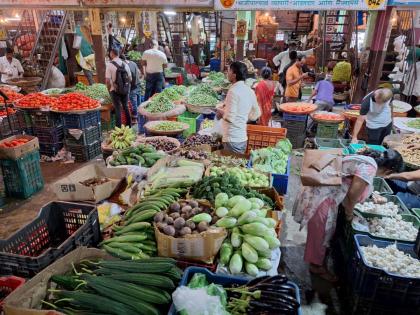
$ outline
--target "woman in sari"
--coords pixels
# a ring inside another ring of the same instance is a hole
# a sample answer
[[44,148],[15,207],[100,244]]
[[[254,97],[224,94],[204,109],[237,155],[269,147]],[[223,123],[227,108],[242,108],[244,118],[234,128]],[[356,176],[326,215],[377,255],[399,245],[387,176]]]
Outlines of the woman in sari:
[[270,68],[264,67],[261,71],[261,75],[263,80],[259,82],[256,86],[255,91],[260,109],[262,114],[261,114],[258,125],[268,126],[272,113],[272,108],[273,98],[275,94],[279,88],[279,83],[271,80],[272,72]]

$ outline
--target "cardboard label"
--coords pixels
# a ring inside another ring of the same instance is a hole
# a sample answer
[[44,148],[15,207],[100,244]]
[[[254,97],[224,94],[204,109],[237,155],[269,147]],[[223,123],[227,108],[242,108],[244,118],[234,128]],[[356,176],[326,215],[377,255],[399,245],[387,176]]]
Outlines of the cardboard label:
[[172,252],[180,256],[181,257],[200,257],[204,255],[204,239],[200,238],[198,238],[193,240],[185,241],[187,240],[182,238],[178,238],[173,240],[171,245],[172,249]]

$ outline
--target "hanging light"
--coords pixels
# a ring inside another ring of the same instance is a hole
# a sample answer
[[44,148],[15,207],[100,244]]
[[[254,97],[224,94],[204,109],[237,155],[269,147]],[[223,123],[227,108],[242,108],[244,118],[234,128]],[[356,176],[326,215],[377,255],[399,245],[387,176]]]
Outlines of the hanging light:
[[120,20],[120,22],[125,24],[126,22],[126,18],[125,17],[121,17]]
[[164,11],[164,14],[169,16],[173,16],[177,14],[176,13],[175,11]]
[[268,17],[269,15],[269,13],[267,11],[265,14],[265,17]]

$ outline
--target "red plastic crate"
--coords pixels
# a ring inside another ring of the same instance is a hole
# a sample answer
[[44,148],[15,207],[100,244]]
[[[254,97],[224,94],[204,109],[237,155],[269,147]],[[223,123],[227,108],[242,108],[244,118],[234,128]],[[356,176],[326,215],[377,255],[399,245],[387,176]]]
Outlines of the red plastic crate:
[[6,277],[0,277],[0,312],[2,312],[3,299],[13,291],[25,283],[26,279],[14,276],[8,276]]
[[285,128],[270,127],[257,125],[247,125],[247,129],[248,141],[246,154],[249,154],[251,150],[263,148],[271,146],[275,146],[278,141],[282,139],[286,138],[287,133],[287,129]]

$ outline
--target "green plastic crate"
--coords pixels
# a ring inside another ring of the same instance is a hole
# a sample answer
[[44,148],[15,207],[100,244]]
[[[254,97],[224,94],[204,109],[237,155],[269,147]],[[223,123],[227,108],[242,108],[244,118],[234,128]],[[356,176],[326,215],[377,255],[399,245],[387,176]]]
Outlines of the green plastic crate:
[[420,219],[420,208],[413,208],[412,207],[411,212]]
[[111,116],[111,120],[109,122],[102,120],[101,121],[101,128],[102,132],[106,132],[110,131],[115,128],[116,124],[116,119],[115,114],[112,114]]
[[180,122],[187,123],[189,126],[189,128],[183,132],[183,137],[185,137],[185,138],[195,133],[196,133],[197,127],[197,118],[201,115],[197,113],[192,113],[187,111],[177,117],[177,120]]
[[318,148],[322,148],[322,149],[326,148],[330,149],[339,148],[343,148],[339,139],[321,138],[315,138],[315,144],[316,144]]
[[393,193],[393,191],[385,180],[386,179],[384,179],[380,177],[375,177],[373,180],[374,191],[376,191],[380,193],[381,194],[387,194],[392,195]]
[[338,132],[339,124],[337,123],[326,123],[318,122],[316,136],[318,138],[334,138],[334,139],[338,137]]
[[349,149],[350,154],[355,154],[361,149],[367,146],[373,150],[379,151],[382,152],[386,151],[386,148],[380,145],[361,144],[360,144],[350,144]]
[[[389,202],[393,202],[393,203],[398,205],[400,209],[401,210],[397,213],[400,214],[411,214],[411,213],[406,206],[398,196],[394,195],[383,195],[387,200]],[[371,201],[371,199],[367,200],[365,201]],[[379,215],[374,214],[374,215],[379,216]],[[355,210],[358,210],[356,207]],[[358,212],[360,212],[362,213],[361,211]]]
[[0,160],[1,167],[2,167],[7,196],[26,199],[43,188],[44,184],[40,166],[40,158],[39,151],[35,150],[15,160],[10,159],[4,160]]
[[[343,147],[347,147],[350,146],[352,140],[350,139],[339,139]],[[358,143],[357,144],[365,145],[366,143],[366,142],[362,140],[358,140]]]

